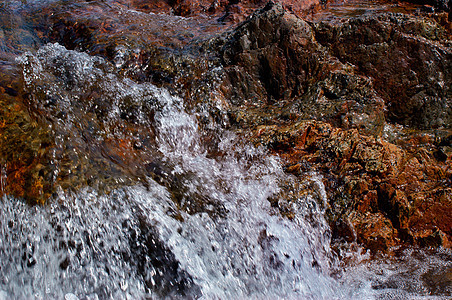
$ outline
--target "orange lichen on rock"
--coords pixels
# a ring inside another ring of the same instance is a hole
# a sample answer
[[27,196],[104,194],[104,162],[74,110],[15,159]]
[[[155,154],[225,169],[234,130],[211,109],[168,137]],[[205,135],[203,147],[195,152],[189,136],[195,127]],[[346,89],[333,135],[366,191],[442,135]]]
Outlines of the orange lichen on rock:
[[[256,143],[266,145],[286,161],[286,171],[295,174],[303,174],[306,164],[318,172],[323,175],[330,201],[330,222],[338,235],[336,238],[344,238],[340,233],[356,232],[357,240],[371,250],[386,252],[393,246],[405,243],[410,244],[427,245],[427,241],[446,247],[450,247],[452,216],[448,212],[452,211],[450,180],[452,173],[450,161],[442,162],[434,159],[432,152],[420,147],[413,153],[395,145],[376,138],[359,134],[356,130],[343,130],[322,122],[310,121],[303,121],[289,126],[259,126],[255,131],[254,139]],[[345,223],[352,227],[347,230],[335,228]],[[434,238],[426,238],[426,232],[435,233]],[[342,201],[348,201],[348,208],[343,207]],[[419,156],[424,158],[422,164],[417,160]],[[333,181],[337,188],[329,188]],[[336,207],[342,211],[334,212]],[[339,220],[346,217],[347,221]]]
[[[6,93],[6,90],[12,90],[11,83],[8,83],[8,89],[2,88],[3,93],[0,94],[0,115],[2,120],[0,123],[0,162],[4,170],[6,179],[0,193],[8,195],[13,195],[17,197],[24,198],[30,203],[44,203],[53,191],[52,183],[49,179],[49,171],[44,168],[41,162],[47,160],[44,156],[44,149],[50,146],[48,139],[48,129],[44,126],[39,124],[31,117],[22,97],[17,93]],[[19,90],[21,82],[13,82],[14,86],[14,90]]]

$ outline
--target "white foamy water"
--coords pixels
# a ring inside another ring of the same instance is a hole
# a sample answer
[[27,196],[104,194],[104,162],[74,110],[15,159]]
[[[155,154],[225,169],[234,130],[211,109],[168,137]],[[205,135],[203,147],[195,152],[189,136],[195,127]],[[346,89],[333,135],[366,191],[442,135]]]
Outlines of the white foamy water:
[[[223,131],[223,142],[217,147],[225,154],[217,158],[209,158],[201,139],[196,117],[185,113],[182,100],[149,84],[134,84],[98,67],[103,61],[85,54],[69,51],[56,44],[43,47],[36,55],[28,54],[21,58],[26,82],[32,92],[44,86],[47,98],[57,98],[59,107],[67,112],[67,116],[55,123],[56,133],[66,129],[75,137],[74,130],[82,112],[92,104],[79,101],[78,95],[101,78],[105,78],[102,88],[111,106],[106,121],[112,123],[119,114],[118,102],[125,94],[135,102],[152,101],[156,111],[152,124],[140,123],[154,127],[161,170],[168,170],[160,176],[179,181],[178,186],[184,193],[179,203],[175,203],[171,195],[173,191],[149,178],[146,188],[141,185],[116,189],[108,195],[99,195],[93,190],[87,189],[76,193],[62,192],[47,207],[30,207],[15,199],[5,198],[2,203],[2,219],[1,270],[4,275],[0,288],[10,296],[43,298],[75,297],[141,297],[148,294],[155,297],[186,296],[211,298],[264,297],[276,298],[299,297],[316,299],[320,297],[340,297],[336,283],[327,275],[330,267],[329,230],[323,218],[322,203],[325,197],[321,180],[313,174],[306,178],[317,189],[292,203],[297,216],[292,220],[282,217],[277,209],[270,207],[269,197],[277,197],[280,182],[293,180],[285,176],[276,158],[266,156],[264,152],[249,145],[239,145],[233,133]],[[191,201],[206,202],[205,210],[191,212]],[[312,224],[304,219],[305,214],[316,220]],[[151,240],[156,242],[158,250],[147,244]]]
[[[144,298],[259,299],[371,299],[377,296],[368,280],[354,280],[360,275],[351,275],[340,282],[329,276],[335,266],[329,243],[330,237],[329,229],[323,217],[327,196],[320,177],[315,174],[306,174],[303,184],[298,185],[283,172],[277,158],[269,156],[265,151],[243,143],[231,132],[219,130],[222,140],[217,151],[224,154],[211,158],[202,140],[202,133],[195,115],[185,113],[183,100],[149,84],[138,84],[118,77],[99,65],[105,64],[102,60],[55,45],[44,46],[36,55],[28,54],[21,58],[27,84],[32,93],[37,86],[45,86],[48,98],[58,98],[61,106],[66,109],[68,116],[56,124],[55,131],[74,129],[84,108],[78,97],[91,87],[89,83],[105,78],[101,90],[106,93],[111,109],[105,120],[111,125],[120,114],[117,102],[125,96],[139,106],[151,101],[155,114],[152,121],[140,117],[137,122],[155,132],[158,154],[158,168],[160,183],[149,177],[146,184],[117,188],[108,194],[100,194],[92,188],[71,192],[59,191],[46,207],[31,207],[14,198],[4,197],[0,203],[0,299],[140,299]],[[278,199],[283,184],[293,185],[292,198],[289,202],[295,217],[288,219],[271,205],[269,199]],[[67,71],[69,67],[74,73],[64,80],[55,76],[55,72]],[[114,135],[115,129],[108,132],[108,136]],[[68,92],[67,80],[73,93]],[[54,63],[62,64],[60,71]]]

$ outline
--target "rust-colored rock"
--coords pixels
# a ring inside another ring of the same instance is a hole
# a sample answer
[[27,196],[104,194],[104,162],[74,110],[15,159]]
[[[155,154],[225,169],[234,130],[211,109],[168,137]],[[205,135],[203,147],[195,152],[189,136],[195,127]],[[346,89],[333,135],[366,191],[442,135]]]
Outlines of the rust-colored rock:
[[[86,1],[67,3],[64,10],[52,4],[28,17],[40,42],[58,42],[66,47],[102,57],[96,67],[120,80],[128,77],[139,83],[149,82],[164,87],[184,98],[187,109],[207,112],[198,118],[210,156],[221,155],[215,147],[218,138],[207,129],[213,122],[239,134],[282,158],[285,170],[302,181],[306,171],[315,171],[322,175],[329,201],[327,215],[335,241],[358,242],[374,252],[390,252],[393,246],[451,247],[452,197],[451,66],[450,23],[444,14],[426,13],[422,15],[378,14],[320,23],[303,21],[301,11],[316,2],[282,1],[265,4],[261,1],[165,1],[108,1]],[[119,118],[114,123],[105,116],[115,101],[113,93],[102,87],[102,76],[81,83],[77,90],[70,85],[77,80],[57,71],[63,69],[72,74],[72,65],[55,62],[43,62],[42,74],[55,79],[52,98],[39,91],[45,84],[36,78],[24,88],[24,83],[11,78],[3,79],[0,85],[1,116],[0,131],[2,179],[5,171],[7,180],[1,191],[41,203],[58,187],[65,189],[77,189],[87,185],[108,189],[120,184],[131,184],[148,175],[168,189],[179,206],[192,212],[205,211],[210,204],[208,199],[195,196],[193,207],[183,207],[183,189],[178,178],[166,177],[155,148],[152,129],[153,108],[125,96],[119,99]],[[67,139],[56,147],[56,137],[68,137],[64,127],[48,126],[63,121],[66,107],[61,98],[68,101],[74,121],[73,140]],[[269,199],[288,218],[294,217],[289,204]],[[144,111],[150,123],[143,127],[135,115]],[[16,45],[20,38],[6,36],[7,45]],[[105,135],[107,131],[128,133],[115,138]],[[244,20],[237,28],[226,32],[229,25]],[[58,161],[58,173],[54,172],[52,160]],[[248,12],[261,8],[247,19]],[[65,55],[77,55],[72,52],[60,50]],[[30,43],[24,50],[36,47]]]
[[52,167],[47,165],[49,158],[49,152],[52,147],[52,143],[51,134],[45,123],[31,115],[26,101],[24,98],[22,82],[18,74],[19,69],[12,73],[17,76],[11,76],[11,69],[6,72],[2,72],[0,83],[0,163],[1,180],[0,195],[13,195],[24,198],[31,203],[44,203],[54,190],[52,178]]
[[393,227],[390,221],[380,212],[374,213],[367,212],[365,213],[354,213],[350,216],[350,220],[354,227],[357,233],[357,241],[365,247],[374,251],[388,252],[392,246],[397,245],[397,231]]
[[[452,173],[450,155],[446,162],[436,161],[433,156],[432,152],[420,147],[413,153],[379,139],[359,134],[356,130],[341,130],[323,122],[304,121],[288,126],[259,126],[255,131],[255,141],[268,147],[285,159],[287,171],[296,174],[304,174],[306,164],[323,174],[330,202],[329,215],[335,238],[356,239],[374,251],[387,251],[392,247],[401,243],[449,247],[451,216],[450,212],[452,208],[450,181]],[[416,156],[427,156],[423,164],[418,163]]]
[[[362,17],[331,24],[327,23],[311,25],[292,15],[278,5],[269,4],[246,21],[227,37],[222,51],[226,76],[225,85],[235,87],[222,89],[231,105],[231,122],[237,128],[252,128],[254,142],[267,147],[286,161],[286,171],[302,176],[306,171],[316,170],[323,175],[330,201],[329,218],[335,239],[359,242],[375,252],[390,252],[393,246],[415,244],[421,246],[450,247],[451,201],[451,139],[450,82],[451,48],[446,39],[447,31],[432,19],[389,14]],[[428,95],[419,107],[410,85],[419,82],[418,93]],[[393,50],[391,55],[366,52],[380,47]],[[410,81],[405,74],[415,71],[420,80]],[[391,123],[398,122],[418,128],[429,129],[425,132]],[[447,87],[437,84],[449,82]],[[412,118],[413,111],[420,113]],[[366,66],[371,72],[363,71]],[[367,60],[361,64],[360,59]]]
[[[131,0],[133,1],[122,0],[121,2],[128,6],[132,6],[137,9],[148,12],[174,14],[179,16],[188,17],[198,16],[203,14],[218,18],[221,22],[234,23],[243,21],[255,10],[263,7],[269,1],[265,0],[159,0],[155,1],[139,0]],[[273,2],[282,4],[288,10],[301,15],[306,14],[307,10],[320,5],[320,1],[316,0],[273,0]]]

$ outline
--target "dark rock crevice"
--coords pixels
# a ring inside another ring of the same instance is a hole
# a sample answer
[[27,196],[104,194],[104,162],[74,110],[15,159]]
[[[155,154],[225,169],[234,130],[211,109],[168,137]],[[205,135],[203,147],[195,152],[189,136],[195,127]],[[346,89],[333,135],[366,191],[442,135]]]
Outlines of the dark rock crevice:
[[[187,110],[204,111],[199,123],[210,156],[218,155],[218,138],[212,136],[212,124],[232,130],[257,145],[263,145],[272,153],[281,156],[286,171],[302,178],[307,170],[323,174],[329,201],[328,218],[336,240],[356,241],[373,250],[387,252],[394,246],[410,244],[450,248],[450,214],[439,214],[451,210],[451,141],[452,57],[449,26],[443,15],[418,14],[410,15],[380,13],[327,22],[308,22],[291,13],[280,4],[272,2],[257,11],[234,29],[227,31],[224,23],[242,20],[247,11],[264,4],[259,1],[137,1],[127,3],[141,11],[163,11],[164,23],[148,14],[118,15],[119,7],[108,7],[96,1],[79,3],[63,12],[51,5],[29,19],[35,22],[34,29],[44,42],[58,42],[67,48],[80,50],[105,59],[101,66],[119,78],[130,78],[137,82],[148,82],[167,88],[184,99]],[[155,107],[121,98],[117,123],[109,123],[107,118],[114,97],[98,87],[102,81],[85,82],[92,90],[83,92],[73,91],[78,88],[70,74],[47,70],[46,74],[62,80],[60,94],[75,94],[80,98],[69,105],[72,110],[91,119],[77,122],[73,134],[77,143],[68,144],[50,156],[59,129],[48,131],[48,122],[66,122],[69,111],[60,97],[45,97],[42,91],[47,86],[38,84],[28,88],[36,93],[35,98],[23,92],[24,82],[11,85],[10,78],[2,78],[0,89],[4,122],[0,124],[2,164],[7,159],[7,193],[43,203],[57,186],[67,189],[102,183],[111,188],[118,186],[117,178],[128,178],[123,184],[132,184],[145,176],[153,177],[172,192],[173,199],[180,208],[194,212],[205,211],[212,201],[202,195],[185,195],[184,178],[173,178],[162,173],[165,167],[155,149],[154,132],[142,124],[136,114],[143,112],[152,126]],[[229,13],[223,21],[208,24],[209,28],[183,22],[182,32],[161,25],[175,19],[175,14],[194,16],[209,11],[217,18]],[[125,138],[96,142],[99,132],[112,129],[131,133]],[[56,182],[52,168],[63,169]],[[129,23],[131,19],[143,21],[141,27]],[[55,157],[60,161],[58,166],[48,164]],[[90,153],[88,161],[77,153]],[[221,215],[222,207],[212,213]],[[272,202],[276,208],[282,200]]]

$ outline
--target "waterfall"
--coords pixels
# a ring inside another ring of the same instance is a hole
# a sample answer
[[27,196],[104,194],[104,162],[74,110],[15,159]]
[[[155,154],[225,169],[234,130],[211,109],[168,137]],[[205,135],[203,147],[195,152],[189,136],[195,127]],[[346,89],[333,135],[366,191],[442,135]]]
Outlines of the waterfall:
[[[0,229],[2,238],[0,246],[0,267],[3,277],[0,281],[0,289],[7,300],[10,294],[20,298],[49,298],[84,299],[164,297],[186,298],[269,298],[338,299],[346,297],[345,291],[329,274],[334,264],[329,244],[329,229],[323,217],[326,195],[321,179],[314,173],[305,174],[305,184],[300,189],[308,190],[295,195],[290,203],[294,218],[288,218],[270,204],[269,198],[280,198],[281,186],[295,180],[284,173],[277,158],[268,155],[264,150],[242,142],[233,132],[218,128],[220,136],[217,150],[223,154],[213,157],[208,154],[196,116],[185,111],[182,99],[148,83],[138,84],[115,75],[102,59],[66,49],[56,43],[43,46],[36,54],[27,53],[18,59],[23,66],[25,82],[31,93],[44,92],[45,98],[32,97],[41,110],[48,99],[58,99],[49,115],[58,138],[64,143],[70,142],[77,146],[81,137],[83,118],[92,117],[89,111],[96,104],[80,97],[97,84],[109,109],[93,137],[97,139],[128,136],[133,133],[120,132],[117,124],[121,118],[120,100],[126,97],[138,106],[149,105],[155,112],[151,121],[144,115],[136,116],[136,121],[155,133],[155,149],[151,149],[155,160],[141,166],[156,176],[147,176],[145,184],[117,187],[107,194],[100,193],[90,186],[78,191],[59,191],[44,207],[31,207],[16,199],[5,197],[1,203]],[[63,111],[65,117],[58,117],[57,111]]]
[[[202,116],[185,108],[183,99],[149,83],[138,83],[119,75],[114,66],[99,57],[67,49],[58,44],[47,44],[37,51],[23,54],[16,61],[22,68],[31,107],[48,125],[55,138],[55,144],[52,149],[52,180],[61,184],[78,183],[76,188],[58,188],[45,206],[31,206],[11,196],[3,196],[0,202],[0,299],[335,299],[447,299],[441,296],[428,296],[426,282],[437,280],[441,287],[441,274],[449,274],[451,252],[428,253],[410,250],[398,261],[377,260],[345,267],[336,261],[335,252],[330,246],[330,230],[324,217],[328,200],[321,176],[310,171],[299,178],[294,178],[283,171],[280,160],[263,149],[250,144],[236,133],[213,121],[206,126],[197,120]],[[0,164],[0,187],[3,192],[6,176],[5,167]],[[430,290],[439,288],[433,283]]]

